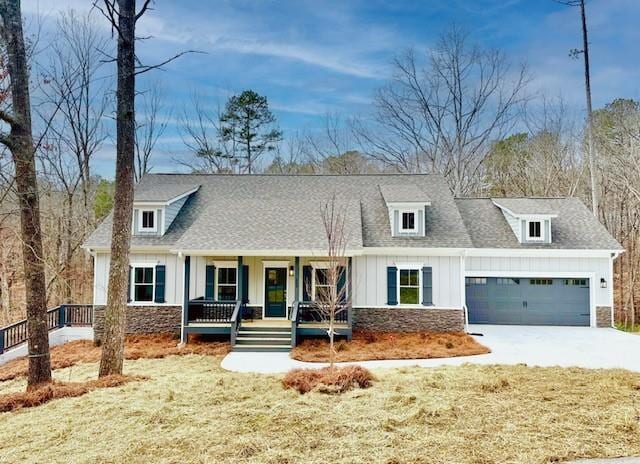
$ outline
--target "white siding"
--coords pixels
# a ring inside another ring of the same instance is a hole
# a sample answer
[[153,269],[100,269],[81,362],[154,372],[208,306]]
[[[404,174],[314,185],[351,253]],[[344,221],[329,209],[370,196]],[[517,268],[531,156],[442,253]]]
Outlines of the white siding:
[[517,218],[508,213],[503,210],[502,211],[504,216],[517,238],[520,243],[522,240],[521,233],[522,229],[521,225],[521,221]]
[[[183,261],[177,255],[171,254],[148,254],[134,253],[130,255],[130,263],[134,263],[157,264],[166,266],[165,295],[165,304],[182,305],[183,270],[182,272]],[[102,305],[106,304],[110,258],[110,254],[96,254],[95,259],[94,292],[94,304],[98,305]]]
[[[564,273],[574,272],[578,275],[588,273],[595,273],[595,297],[597,306],[612,306],[612,289],[611,258],[564,258],[508,257],[467,257],[465,267],[467,272],[489,272],[493,273],[504,272],[523,272],[550,273],[549,277],[553,277],[553,272]],[[600,278],[606,279],[607,288],[600,288]]]
[[185,203],[189,197],[185,197],[170,204],[165,207],[165,218],[163,224],[163,229],[162,233],[164,234],[168,229],[179,212],[182,207]]
[[433,271],[433,302],[435,307],[442,308],[458,308],[462,307],[461,296],[462,289],[461,264],[460,256],[439,256],[431,257],[406,255],[402,256],[378,256],[368,255],[353,258],[353,305],[357,307],[375,307],[387,305],[387,267],[402,263],[419,263],[426,266],[431,266]]

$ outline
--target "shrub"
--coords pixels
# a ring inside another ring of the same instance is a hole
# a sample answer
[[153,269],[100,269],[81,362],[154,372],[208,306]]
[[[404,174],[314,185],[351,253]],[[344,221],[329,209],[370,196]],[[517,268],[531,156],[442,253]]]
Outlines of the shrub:
[[366,369],[360,366],[345,366],[343,367],[327,367],[319,369],[295,369],[286,374],[282,381],[285,389],[293,389],[303,394],[313,391],[317,391],[322,393],[337,394],[346,392],[354,388],[366,388],[371,387],[375,379],[373,375]]

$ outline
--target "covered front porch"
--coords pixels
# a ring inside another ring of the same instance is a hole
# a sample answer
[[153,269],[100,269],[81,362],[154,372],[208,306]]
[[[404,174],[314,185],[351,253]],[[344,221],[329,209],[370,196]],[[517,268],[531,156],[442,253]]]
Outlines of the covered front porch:
[[[328,321],[319,296],[327,286],[326,271],[329,259],[318,257],[200,256],[184,255],[184,295],[182,325],[182,341],[187,342],[189,334],[209,334],[228,335],[236,351],[283,351],[295,346],[300,336],[326,336]],[[336,330],[340,336],[352,337],[352,308],[350,302],[352,274],[352,258],[345,258],[338,282],[343,297],[336,312]]]

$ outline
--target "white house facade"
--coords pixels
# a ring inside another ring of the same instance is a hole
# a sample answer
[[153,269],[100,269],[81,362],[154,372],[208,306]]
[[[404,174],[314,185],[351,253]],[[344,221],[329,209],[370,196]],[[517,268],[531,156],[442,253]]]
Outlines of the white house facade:
[[[341,176],[151,174],[144,177],[135,190],[127,328],[128,332],[178,331],[186,342],[190,333],[230,334],[232,341],[243,341],[243,320],[273,321],[273,326],[291,328],[280,334],[292,346],[299,336],[324,333],[324,322],[313,309],[319,295],[327,290],[327,240],[320,210],[333,197],[344,215],[347,238],[338,284],[345,301],[338,321],[344,335],[350,336],[352,330],[393,331],[464,331],[466,323],[611,326],[613,311],[613,260],[623,250],[579,200],[571,198],[498,198],[454,199],[441,175],[363,175]],[[95,333],[100,336],[108,282],[111,221],[109,216],[83,246],[94,258]]]

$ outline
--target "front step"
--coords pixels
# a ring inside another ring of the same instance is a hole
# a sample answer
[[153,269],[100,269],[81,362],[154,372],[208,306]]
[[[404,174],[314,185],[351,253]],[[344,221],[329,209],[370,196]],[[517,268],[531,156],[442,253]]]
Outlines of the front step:
[[236,338],[233,350],[237,352],[288,352],[291,348],[291,329],[287,327],[245,326],[241,326]]

